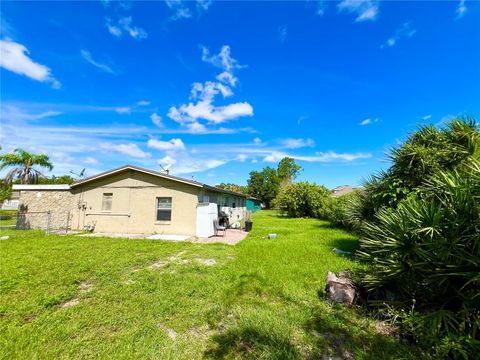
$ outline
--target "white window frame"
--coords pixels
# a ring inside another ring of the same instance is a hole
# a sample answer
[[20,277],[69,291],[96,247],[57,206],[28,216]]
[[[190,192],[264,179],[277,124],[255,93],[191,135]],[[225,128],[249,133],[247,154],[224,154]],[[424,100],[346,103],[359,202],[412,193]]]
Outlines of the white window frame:
[[[166,223],[170,223],[172,218],[173,201],[173,197],[156,197],[155,219],[157,223],[161,223],[165,224]],[[159,210],[164,211],[169,210],[170,212],[170,219],[168,220],[163,219],[163,220],[158,218],[158,214]],[[160,199],[169,199],[170,201],[170,206],[160,206]]]
[[112,212],[113,204],[113,193],[103,193],[102,196],[102,208],[101,206],[102,212]]

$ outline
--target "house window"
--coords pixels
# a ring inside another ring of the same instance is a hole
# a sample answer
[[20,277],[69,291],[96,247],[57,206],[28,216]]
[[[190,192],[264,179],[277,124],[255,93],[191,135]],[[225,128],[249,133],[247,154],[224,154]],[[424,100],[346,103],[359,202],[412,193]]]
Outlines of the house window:
[[112,209],[112,207],[113,193],[103,193],[102,202],[102,211],[106,211],[110,212]]
[[171,221],[172,197],[160,197],[158,198],[157,199],[157,209],[156,220],[159,221]]

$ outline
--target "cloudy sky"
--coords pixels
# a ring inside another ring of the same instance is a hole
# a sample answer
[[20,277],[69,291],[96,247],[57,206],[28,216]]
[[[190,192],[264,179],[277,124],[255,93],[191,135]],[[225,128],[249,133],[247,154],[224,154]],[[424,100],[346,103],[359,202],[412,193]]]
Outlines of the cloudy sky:
[[401,141],[419,124],[441,124],[450,117],[467,113],[480,117],[480,2],[468,1],[424,2],[360,1],[251,2],[177,1],[170,0],[143,2],[2,2],[0,59],[1,91],[1,151],[9,151],[17,147],[49,154],[55,166],[53,173],[60,175],[86,168],[86,176],[129,163],[159,171],[159,164],[170,168],[171,173],[209,183],[230,182],[244,184],[250,171],[276,164],[284,155],[294,157],[304,168],[301,179],[325,184],[330,187],[342,184],[356,184],[373,172],[386,167],[385,152]]

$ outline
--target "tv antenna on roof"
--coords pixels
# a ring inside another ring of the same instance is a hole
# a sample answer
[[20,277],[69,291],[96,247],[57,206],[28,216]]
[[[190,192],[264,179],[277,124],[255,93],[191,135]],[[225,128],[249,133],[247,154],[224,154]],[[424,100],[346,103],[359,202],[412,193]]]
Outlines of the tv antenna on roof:
[[69,172],[74,175],[75,175],[80,178],[83,178],[84,177],[85,169],[84,167],[81,172],[78,174],[72,171]]
[[163,165],[159,163],[159,165],[163,172],[165,172],[168,176],[169,174],[169,170],[172,165],[173,164],[168,164],[164,166]]

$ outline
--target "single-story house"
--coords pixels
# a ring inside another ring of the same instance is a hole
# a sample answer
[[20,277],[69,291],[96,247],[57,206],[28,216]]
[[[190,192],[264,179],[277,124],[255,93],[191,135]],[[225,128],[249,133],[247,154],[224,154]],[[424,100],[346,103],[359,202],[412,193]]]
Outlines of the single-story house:
[[261,202],[262,201],[252,196],[248,196],[246,200],[246,209],[251,212],[253,213],[257,211],[262,209]]
[[139,234],[168,234],[206,237],[214,235],[213,223],[218,217],[218,212],[222,211],[228,215],[230,223],[238,222],[246,216],[246,195],[218,188],[192,180],[134,166],[127,165],[122,167],[80,180],[70,185],[14,185],[14,190],[20,191],[20,209],[26,212],[25,220],[31,228],[45,228],[45,218],[40,216],[28,217],[28,213],[39,214],[50,211],[49,220],[51,229],[92,230],[100,232]]
[[336,187],[332,191],[332,196],[335,197],[341,196],[356,191],[361,190],[361,188],[357,188],[350,185],[344,185]]
[[9,199],[4,200],[1,204],[0,209],[3,210],[18,210],[19,204],[19,191],[12,191],[12,193]]

